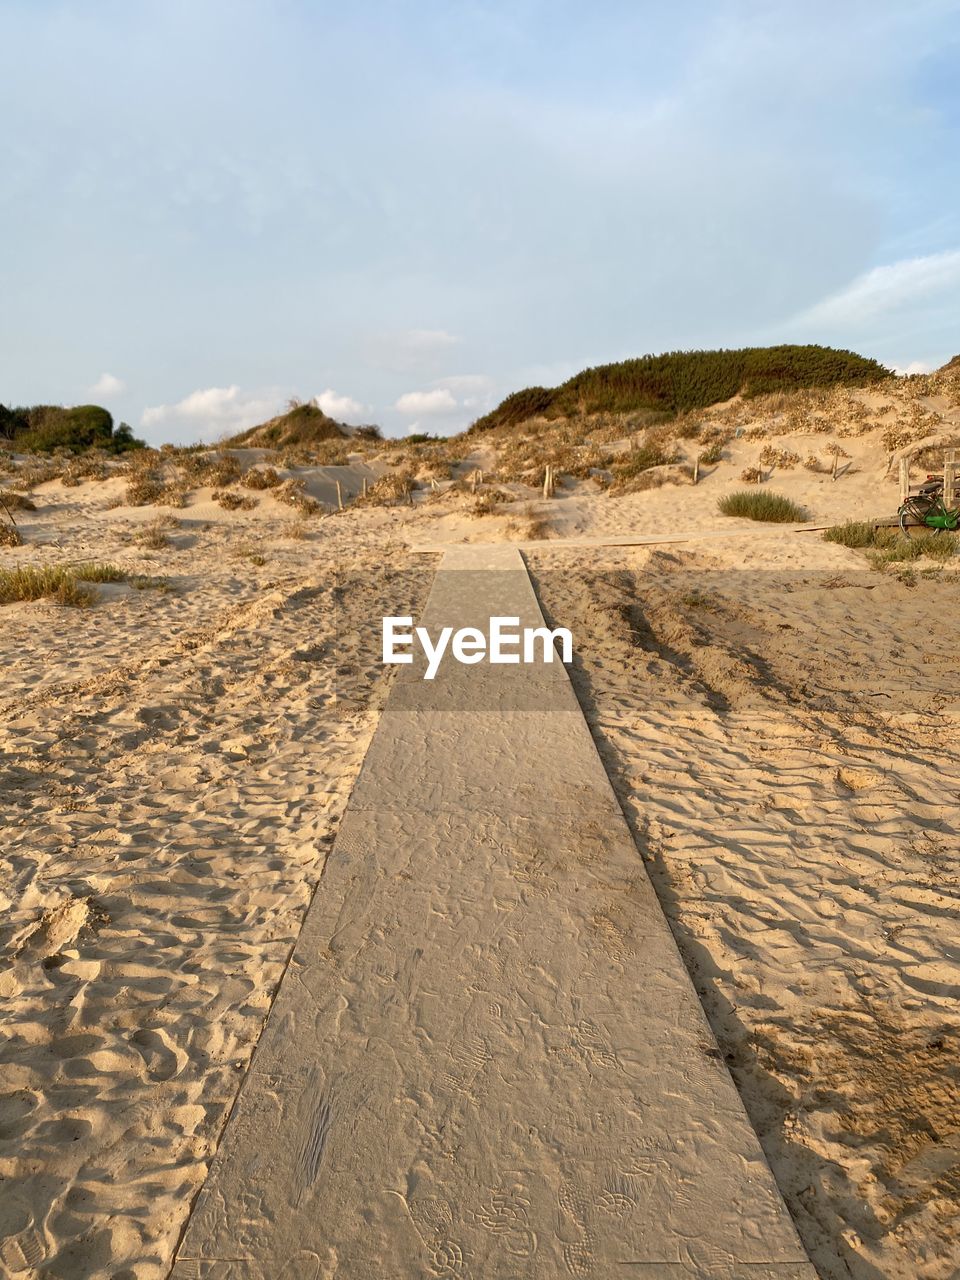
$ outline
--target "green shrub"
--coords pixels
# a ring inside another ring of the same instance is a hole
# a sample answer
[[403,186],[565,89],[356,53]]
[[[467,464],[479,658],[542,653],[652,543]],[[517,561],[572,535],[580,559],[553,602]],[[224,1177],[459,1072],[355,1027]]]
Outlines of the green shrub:
[[813,345],[785,345],[735,350],[670,352],[584,370],[554,390],[536,386],[512,393],[496,409],[474,422],[472,431],[515,425],[537,416],[568,417],[574,414],[623,413],[653,409],[672,415],[701,410],[741,393],[746,396],[832,385],[862,386],[889,376],[889,371],[875,361],[848,351]]
[[863,548],[875,546],[875,528],[873,524],[865,522],[848,521],[841,525],[832,527],[822,532],[824,540],[840,544],[849,548]]
[[957,537],[947,532],[936,533],[932,531],[923,532],[910,536],[890,530],[879,530],[873,544],[874,549],[868,553],[868,559],[875,568],[881,568],[889,564],[917,560],[925,557],[942,561],[952,558],[957,552]]
[[781,495],[760,490],[753,491],[748,490],[735,492],[720,499],[718,503],[718,508],[722,514],[759,521],[781,523],[802,523],[808,519],[808,513],[801,507]]
[[0,434],[11,440],[18,450],[46,453],[61,449],[77,452],[92,448],[101,448],[113,454],[144,447],[142,442],[134,438],[131,428],[123,422],[114,432],[112,415],[105,408],[95,405],[82,405],[69,408],[52,405],[36,405],[9,409],[0,405]]
[[8,570],[0,570],[0,605],[21,601],[31,601],[48,598],[60,604],[83,608],[93,603],[96,597],[84,584],[126,581],[126,574],[116,566],[93,563],[82,563],[70,566],[24,566]]
[[883,526],[877,528],[871,523],[851,521],[824,531],[824,539],[854,549],[870,550],[870,562],[877,568],[892,563],[917,560],[924,557],[941,561],[952,558],[960,545],[956,534],[945,531],[922,530],[912,535],[905,535],[899,529]]

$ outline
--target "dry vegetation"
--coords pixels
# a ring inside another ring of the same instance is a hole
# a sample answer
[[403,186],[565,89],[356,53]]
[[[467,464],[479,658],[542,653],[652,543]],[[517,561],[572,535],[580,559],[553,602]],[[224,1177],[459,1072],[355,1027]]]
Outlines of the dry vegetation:
[[49,599],[58,604],[85,608],[95,602],[96,596],[87,584],[124,582],[128,575],[116,566],[107,564],[82,563],[77,565],[49,566],[36,566],[28,565],[0,571],[0,604]]

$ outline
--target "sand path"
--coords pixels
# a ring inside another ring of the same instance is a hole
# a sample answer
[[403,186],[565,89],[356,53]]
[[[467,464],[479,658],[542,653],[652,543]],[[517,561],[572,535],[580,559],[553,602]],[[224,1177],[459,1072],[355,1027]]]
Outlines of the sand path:
[[[188,1225],[173,1272],[174,1280],[297,1280],[438,1277],[740,1277],[815,1280],[692,987],[562,666],[470,667],[448,662],[431,684],[408,666],[394,685],[215,1163]],[[425,625],[483,625],[497,612],[540,626],[542,614],[517,550],[461,547],[448,550],[426,606]]]

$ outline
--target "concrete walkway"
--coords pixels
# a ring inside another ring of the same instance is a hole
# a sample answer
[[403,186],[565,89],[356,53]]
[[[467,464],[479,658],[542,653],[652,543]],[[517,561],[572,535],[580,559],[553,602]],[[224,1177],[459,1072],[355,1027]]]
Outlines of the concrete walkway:
[[[417,667],[401,667],[220,1150],[188,1226],[173,1272],[174,1280],[412,1280],[423,1276],[505,1280],[622,1276],[650,1280],[816,1280],[702,1012],[562,666],[468,667],[447,661],[434,682],[424,682]],[[522,626],[543,624],[530,581],[515,548],[448,549],[432,590],[423,624],[487,627],[491,614],[520,616]]]

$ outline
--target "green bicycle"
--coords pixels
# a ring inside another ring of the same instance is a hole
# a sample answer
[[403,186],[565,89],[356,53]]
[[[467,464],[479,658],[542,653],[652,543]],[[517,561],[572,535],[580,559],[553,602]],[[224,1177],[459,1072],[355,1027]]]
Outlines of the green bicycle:
[[918,524],[937,532],[945,530],[956,531],[960,526],[960,508],[948,508],[943,502],[943,479],[929,474],[917,494],[910,495],[898,510],[898,520],[901,531],[906,534],[908,526]]

